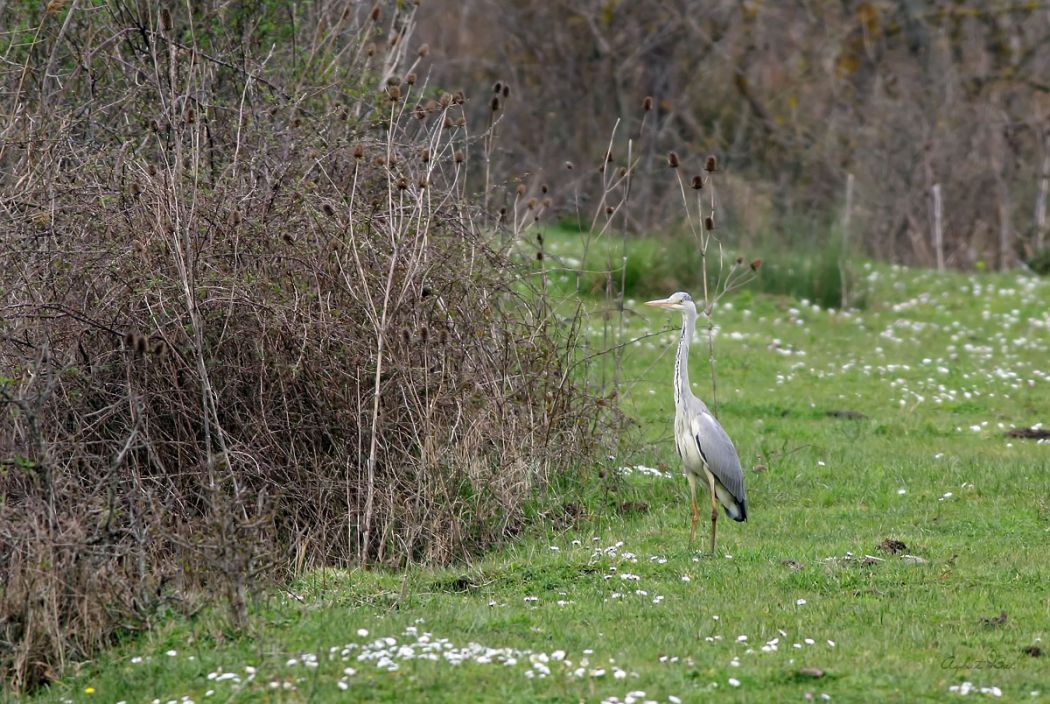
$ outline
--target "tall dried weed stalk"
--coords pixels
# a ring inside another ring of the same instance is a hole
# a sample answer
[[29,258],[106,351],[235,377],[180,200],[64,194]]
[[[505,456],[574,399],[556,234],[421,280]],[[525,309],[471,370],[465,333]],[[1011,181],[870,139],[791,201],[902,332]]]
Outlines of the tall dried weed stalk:
[[[0,675],[15,688],[55,678],[64,666],[204,591],[223,591],[235,621],[243,621],[251,591],[260,581],[324,564],[440,562],[463,557],[521,528],[524,504],[548,479],[594,448],[595,412],[568,378],[577,326],[560,324],[510,249],[491,239],[491,229],[466,194],[468,136],[464,94],[443,94],[427,84],[427,51],[407,51],[417,11],[412,3],[306,3],[293,23],[269,5],[211,0],[197,3],[15,4],[0,8],[4,61],[0,165],[0,616]],[[542,202],[513,213],[520,225]]]

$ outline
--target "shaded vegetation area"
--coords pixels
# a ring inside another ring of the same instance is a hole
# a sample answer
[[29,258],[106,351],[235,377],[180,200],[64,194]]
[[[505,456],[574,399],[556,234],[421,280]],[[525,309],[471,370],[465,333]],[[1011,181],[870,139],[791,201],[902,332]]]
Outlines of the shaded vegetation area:
[[441,563],[466,557],[522,530],[528,505],[554,476],[598,450],[602,419],[567,373],[577,323],[553,316],[546,300],[521,277],[522,263],[489,236],[491,223],[465,190],[465,96],[425,87],[414,71],[426,51],[405,56],[416,9],[316,2],[290,18],[286,4],[206,2],[172,8],[162,4],[6,5],[0,12],[8,68],[3,76],[7,114],[0,141],[3,229],[0,239],[0,497],[0,676],[16,687],[47,681],[114,640],[214,596],[227,603],[233,625],[245,626],[250,595],[262,584],[323,565]]

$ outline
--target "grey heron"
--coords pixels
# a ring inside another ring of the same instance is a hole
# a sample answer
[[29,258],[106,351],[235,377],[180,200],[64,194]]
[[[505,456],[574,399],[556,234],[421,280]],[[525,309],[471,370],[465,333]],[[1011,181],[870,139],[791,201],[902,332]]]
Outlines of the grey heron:
[[676,409],[674,431],[676,445],[690,489],[692,517],[690,543],[694,540],[699,517],[696,494],[698,480],[703,480],[709,489],[711,504],[711,552],[715,552],[718,504],[722,505],[727,515],[735,521],[746,521],[747,513],[744,478],[737,452],[729,436],[704,402],[694,395],[690,387],[688,373],[688,352],[695,330],[697,311],[690,294],[678,291],[665,299],[649,301],[645,305],[683,312],[683,325],[675,362],[674,395]]

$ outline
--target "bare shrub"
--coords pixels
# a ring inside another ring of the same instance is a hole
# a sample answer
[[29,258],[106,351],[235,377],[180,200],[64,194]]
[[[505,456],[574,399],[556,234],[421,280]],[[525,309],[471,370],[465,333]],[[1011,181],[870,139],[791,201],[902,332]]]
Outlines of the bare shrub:
[[0,11],[36,38],[10,51],[8,64],[23,67],[3,75],[10,117],[0,135],[0,205],[4,212],[0,246],[0,549],[0,673],[17,687],[54,678],[66,665],[205,591],[225,597],[235,622],[243,622],[250,593],[260,581],[324,564],[438,562],[461,558],[521,529],[525,503],[552,477],[595,449],[595,413],[568,376],[577,326],[560,322],[510,249],[491,239],[489,224],[464,194],[468,140],[463,96],[436,93],[415,77],[426,52],[405,56],[416,10],[314,2],[292,31],[266,4],[203,2],[169,10],[147,3],[84,10],[76,5]]

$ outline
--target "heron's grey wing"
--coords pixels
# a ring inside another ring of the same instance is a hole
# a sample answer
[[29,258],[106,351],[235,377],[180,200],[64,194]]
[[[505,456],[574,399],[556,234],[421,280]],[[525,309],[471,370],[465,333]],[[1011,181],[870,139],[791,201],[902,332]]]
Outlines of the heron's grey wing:
[[710,470],[735,499],[742,503],[746,501],[744,478],[738,455],[732,442],[727,433],[701,401],[690,407],[690,429]]

